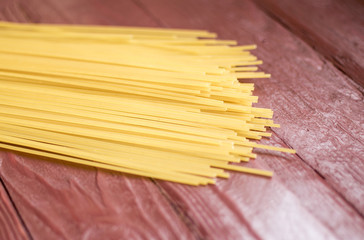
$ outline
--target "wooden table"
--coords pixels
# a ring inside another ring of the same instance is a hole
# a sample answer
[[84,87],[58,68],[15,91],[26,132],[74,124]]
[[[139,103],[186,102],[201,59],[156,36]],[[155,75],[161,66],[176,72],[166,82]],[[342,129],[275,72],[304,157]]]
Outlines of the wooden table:
[[259,157],[249,165],[273,170],[276,176],[268,179],[231,172],[231,179],[219,180],[215,186],[195,187],[114,173],[2,150],[0,154],[0,240],[17,239],[364,239],[364,108],[363,95],[364,73],[364,4],[354,0],[291,1],[287,0],[236,1],[230,0],[152,0],[0,0],[0,20],[20,22],[121,25],[205,29],[218,33],[221,38],[238,40],[240,44],[256,43],[259,48],[253,52],[264,61],[261,69],[272,74],[272,79],[254,80],[260,101],[258,105],[275,110],[275,121],[281,124],[281,128],[272,130],[273,136],[270,140],[264,139],[262,143],[278,146],[291,147],[297,150],[296,156],[257,150]]

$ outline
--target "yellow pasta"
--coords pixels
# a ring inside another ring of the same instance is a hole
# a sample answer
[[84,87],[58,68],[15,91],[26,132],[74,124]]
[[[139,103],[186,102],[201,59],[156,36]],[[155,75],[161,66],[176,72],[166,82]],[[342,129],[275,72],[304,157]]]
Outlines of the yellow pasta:
[[253,95],[254,83],[242,83],[237,79],[268,78],[269,74],[258,72],[257,65],[263,63],[249,52],[255,45],[237,46],[236,41],[215,39],[217,34],[200,30],[92,26],[36,24],[25,24],[0,22],[0,148],[52,158],[59,160],[190,185],[203,185],[216,183],[216,178],[229,178],[227,170],[269,177],[273,175],[271,171],[249,168],[240,165],[257,156],[252,149],[259,148],[290,153],[296,153],[291,149],[262,145],[252,141],[271,136],[267,128],[280,126],[271,120],[273,113],[270,109],[253,107],[259,98]]

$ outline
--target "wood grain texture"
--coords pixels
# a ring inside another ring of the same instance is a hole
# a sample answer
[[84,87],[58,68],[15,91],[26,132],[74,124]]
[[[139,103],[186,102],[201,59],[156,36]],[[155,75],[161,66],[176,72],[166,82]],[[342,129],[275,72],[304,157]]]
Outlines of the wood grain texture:
[[331,61],[340,69],[358,83],[364,86],[364,5],[355,0],[339,1],[341,0],[315,0],[295,1],[285,0],[281,1],[269,0],[256,0],[259,6],[299,36],[311,46],[322,54]]
[[0,16],[2,20],[18,22],[49,23],[89,24],[110,25],[114,25],[120,23],[131,26],[151,24],[149,19],[145,17],[144,11],[140,9],[131,1],[108,0],[104,2],[97,0],[79,0],[75,1],[71,0],[57,1],[53,0],[49,1],[33,0],[26,1],[20,0],[2,0],[0,4]]
[[255,94],[260,96],[260,106],[269,107],[275,111],[275,120],[283,125],[281,129],[274,129],[273,139],[261,142],[278,146],[292,146],[298,151],[298,155],[273,154],[264,150],[249,166],[275,170],[275,175],[272,180],[247,175],[232,173],[230,180],[219,180],[216,186],[194,187],[160,181],[155,184],[147,179],[138,178],[31,157],[26,157],[7,153],[0,161],[0,174],[34,239],[116,239],[124,237],[140,238],[223,239],[362,239],[364,235],[363,204],[363,136],[363,101],[362,88],[353,82],[301,40],[277,23],[249,1],[172,1],[168,0],[146,1],[87,0],[43,1],[39,0],[0,2],[0,18],[4,20],[31,22],[43,22],[175,27],[201,29],[206,29],[216,32],[224,39],[237,39],[242,44],[257,43],[258,49],[254,53],[264,60],[263,70],[274,74],[271,80],[254,80],[256,87]]
[[190,239],[194,237],[175,213],[170,205],[160,193],[154,183],[147,179],[108,172],[91,168],[57,162],[51,160],[34,158],[30,156],[23,156],[6,153],[1,160],[0,175],[18,208],[34,239],[174,239],[178,238],[185,239]]
[[25,240],[29,238],[13,205],[1,181],[0,184],[0,239],[13,240]]

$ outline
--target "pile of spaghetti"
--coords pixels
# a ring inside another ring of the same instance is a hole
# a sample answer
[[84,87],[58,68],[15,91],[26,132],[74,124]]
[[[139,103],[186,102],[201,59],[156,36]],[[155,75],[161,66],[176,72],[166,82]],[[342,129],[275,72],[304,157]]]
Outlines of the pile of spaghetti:
[[270,171],[248,168],[234,163],[245,162],[257,156],[252,151],[255,147],[294,153],[294,150],[261,145],[251,141],[270,136],[266,131],[267,127],[279,127],[271,120],[273,112],[269,109],[251,107],[259,99],[251,94],[255,86],[251,83],[240,83],[237,79],[266,78],[270,75],[257,71],[256,65],[261,63],[249,52],[255,45],[237,46],[235,41],[215,40],[216,35],[207,31],[145,28],[21,24],[0,22],[0,148],[137,175],[194,185],[214,183],[217,177],[228,177],[225,169],[266,176],[273,175]]

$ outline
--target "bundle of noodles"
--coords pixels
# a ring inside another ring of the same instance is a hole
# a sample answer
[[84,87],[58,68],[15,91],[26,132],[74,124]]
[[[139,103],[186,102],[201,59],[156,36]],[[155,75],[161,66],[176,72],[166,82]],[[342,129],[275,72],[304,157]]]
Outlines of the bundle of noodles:
[[294,150],[261,145],[251,141],[271,134],[266,132],[266,127],[279,127],[271,120],[273,112],[269,109],[251,107],[259,99],[251,94],[255,86],[250,83],[240,83],[237,79],[252,78],[267,78],[268,74],[257,72],[257,65],[261,63],[249,51],[256,46],[237,46],[235,41],[215,40],[215,34],[206,31],[146,28],[55,25],[20,24],[0,22],[0,147],[6,149],[143,176],[194,185],[213,183],[217,177],[229,177],[225,170],[231,170],[271,177],[272,172],[235,165],[230,163],[245,162],[257,156],[251,152],[255,147],[294,153]]

